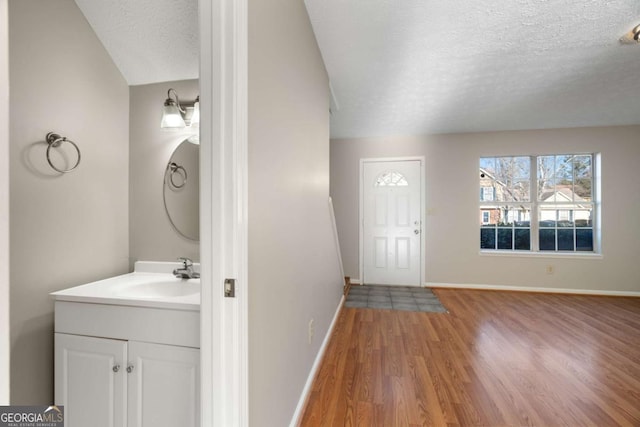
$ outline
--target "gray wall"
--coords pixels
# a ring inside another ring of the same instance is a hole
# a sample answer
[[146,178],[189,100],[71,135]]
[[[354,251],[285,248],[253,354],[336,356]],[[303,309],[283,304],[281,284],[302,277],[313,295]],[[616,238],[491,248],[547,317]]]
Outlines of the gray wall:
[[[249,343],[250,419],[252,425],[281,427],[289,424],[317,353],[341,298],[342,285],[328,208],[329,186],[329,103],[328,80],[303,1],[283,0],[272,1],[250,0],[249,5],[249,112]],[[307,340],[308,323],[312,317],[315,321],[315,337],[311,345]]]
[[[165,168],[174,150],[190,133],[184,130],[160,129],[160,123],[162,108],[169,88],[175,88],[181,100],[192,101],[198,96],[198,80],[193,80],[135,86],[130,87],[130,163],[129,167],[130,185],[130,256],[132,262],[139,260],[174,261],[181,255],[199,261],[199,243],[180,236],[172,227],[164,210],[162,194]],[[197,176],[190,175],[189,180],[198,180]]]
[[[640,171],[636,165],[640,154],[640,126],[509,132],[478,133],[407,137],[336,140],[331,141],[331,193],[334,202],[345,273],[356,279],[360,277],[358,262],[359,159],[364,158],[422,155],[426,157],[426,226],[423,231],[426,241],[426,281],[435,283],[496,285],[618,291],[640,291],[640,265],[637,261],[637,246],[640,241],[640,229],[635,223],[640,214]],[[602,154],[602,259],[487,256],[479,254],[478,193],[478,160],[480,156],[570,153],[574,152],[598,152]],[[555,265],[554,275],[546,274],[546,265]]]
[[[53,303],[48,296],[49,292],[128,272],[128,132],[129,88],[80,12],[73,0],[20,0],[9,3],[10,71],[10,187],[11,373],[11,403],[16,404],[46,404],[53,401]],[[82,162],[76,171],[62,175],[54,172],[46,162],[44,136],[51,130],[75,140],[82,152]]]

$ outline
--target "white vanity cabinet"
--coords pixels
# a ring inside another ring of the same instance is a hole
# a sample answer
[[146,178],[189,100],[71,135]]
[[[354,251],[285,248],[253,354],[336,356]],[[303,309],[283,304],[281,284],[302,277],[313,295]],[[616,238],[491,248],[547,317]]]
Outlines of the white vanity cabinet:
[[199,307],[182,308],[103,304],[56,300],[55,305],[55,404],[65,406],[66,427],[200,427],[200,397]]
[[125,426],[127,413],[127,380],[126,376],[127,342],[125,341],[55,333],[55,404],[65,406],[65,423],[68,427],[81,426],[108,427]]
[[66,427],[125,427],[173,427],[178,426],[199,427],[199,350],[194,348],[130,341],[125,341],[55,333],[55,347],[56,403],[65,406]]
[[128,373],[127,410],[128,427],[167,427],[171,426],[198,427],[200,411],[200,376],[199,361],[200,357],[198,349],[139,342],[128,342],[128,350],[130,363],[133,368],[132,372]]

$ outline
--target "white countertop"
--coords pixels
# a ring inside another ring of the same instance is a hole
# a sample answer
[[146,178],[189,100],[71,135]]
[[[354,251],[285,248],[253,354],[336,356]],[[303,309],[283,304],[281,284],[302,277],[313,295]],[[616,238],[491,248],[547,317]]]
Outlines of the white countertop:
[[[181,263],[135,262],[135,272],[97,281],[59,291],[49,294],[57,301],[83,302],[87,303],[149,307],[195,311],[200,311],[200,279],[181,279],[174,277],[171,273],[174,268],[180,267]],[[199,265],[194,263],[194,269],[199,272]]]

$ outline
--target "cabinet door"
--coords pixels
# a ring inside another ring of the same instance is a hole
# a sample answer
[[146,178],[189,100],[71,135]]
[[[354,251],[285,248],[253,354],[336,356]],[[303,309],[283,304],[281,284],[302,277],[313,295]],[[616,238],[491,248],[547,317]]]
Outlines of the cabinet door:
[[128,427],[198,427],[200,423],[200,386],[199,349],[129,341],[129,364],[132,370],[128,377]]
[[126,371],[127,343],[123,341],[55,333],[55,404],[64,405],[65,415],[65,427],[126,427]]

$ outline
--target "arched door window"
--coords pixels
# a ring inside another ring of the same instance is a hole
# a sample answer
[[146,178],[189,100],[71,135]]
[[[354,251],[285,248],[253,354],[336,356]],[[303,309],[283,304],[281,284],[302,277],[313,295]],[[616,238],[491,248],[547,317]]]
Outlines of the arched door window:
[[405,177],[401,173],[397,172],[389,171],[391,172],[384,172],[377,177],[374,187],[390,186],[409,186],[408,182]]

